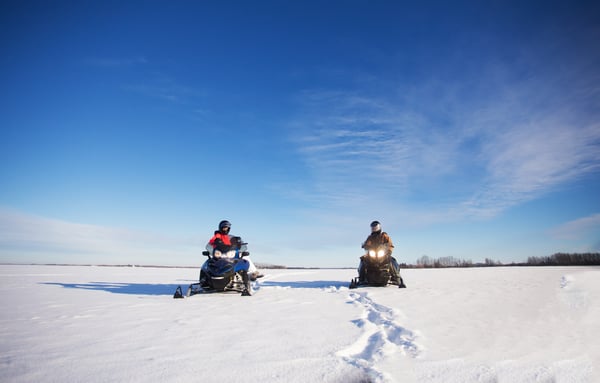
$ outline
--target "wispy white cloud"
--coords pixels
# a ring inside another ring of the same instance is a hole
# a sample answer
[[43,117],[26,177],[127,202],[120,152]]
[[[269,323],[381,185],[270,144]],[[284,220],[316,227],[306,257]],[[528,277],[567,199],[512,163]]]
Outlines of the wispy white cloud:
[[[467,218],[484,218],[493,217],[506,210],[600,173],[600,80],[599,72],[600,56],[595,46],[600,29],[589,24],[571,25],[554,23],[551,27],[543,25],[526,39],[516,39],[502,50],[490,49],[485,34],[468,41],[475,44],[480,37],[482,51],[463,51],[465,45],[450,38],[454,53],[441,62],[419,61],[427,71],[401,72],[407,62],[400,59],[398,68],[369,73],[344,72],[346,88],[310,90],[301,94],[297,114],[293,122],[294,142],[312,177],[312,185],[303,189],[304,193],[327,202],[318,207],[349,206],[355,212],[364,203],[385,205],[390,209],[410,213],[423,222],[445,222]],[[377,58],[383,63],[382,68],[394,68],[395,56],[383,53]]]
[[525,127],[517,126],[495,135],[484,147],[487,172],[486,180],[478,194],[470,201],[475,205],[492,207],[500,210],[535,198],[564,184],[576,181],[600,169],[600,125],[577,127],[568,126],[559,121],[540,121],[533,125]]
[[185,264],[187,258],[191,263],[197,259],[197,249],[204,246],[195,240],[186,238],[174,238],[154,233],[68,222],[31,215],[12,210],[0,209],[0,260],[7,262],[34,262],[42,258],[47,263],[104,263],[169,264]]
[[592,215],[567,222],[559,226],[554,228],[550,231],[552,236],[555,238],[563,240],[575,240],[583,238],[592,233],[596,233],[596,241],[600,240],[600,212]]
[[439,132],[432,131],[426,132],[426,120],[421,116],[396,110],[389,102],[361,97],[351,94],[328,92],[322,93],[314,92],[307,95],[305,114],[301,121],[295,121],[295,142],[308,167],[314,172],[317,189],[321,190],[325,197],[331,198],[343,190],[349,193],[353,191],[360,196],[362,189],[375,187],[382,190],[395,190],[408,188],[412,177],[428,177],[449,172],[453,165],[444,158],[452,148],[452,143]]
[[[584,113],[578,106],[580,88],[558,95],[537,94],[557,91],[557,84],[540,85],[545,79],[534,78],[520,83],[508,82],[503,74],[493,73],[490,91],[480,101],[471,94],[462,105],[458,100],[463,95],[458,87],[428,86],[430,94],[405,95],[401,98],[385,95],[362,97],[353,92],[316,91],[304,93],[302,113],[294,123],[294,141],[314,180],[312,192],[331,205],[339,206],[359,204],[378,198],[381,203],[406,209],[428,200],[421,214],[435,221],[455,220],[467,217],[484,218],[492,217],[509,208],[531,200],[600,171],[600,127],[593,113]],[[422,106],[437,99],[441,103],[428,107]]]

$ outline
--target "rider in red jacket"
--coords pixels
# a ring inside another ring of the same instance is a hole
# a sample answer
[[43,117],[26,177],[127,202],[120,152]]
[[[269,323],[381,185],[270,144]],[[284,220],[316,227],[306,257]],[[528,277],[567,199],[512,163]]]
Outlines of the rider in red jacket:
[[232,245],[231,241],[231,237],[229,233],[231,226],[231,222],[224,220],[219,223],[219,230],[215,231],[213,237],[209,240],[209,244],[213,247],[213,250],[218,250],[222,252],[226,252],[230,250]]
[[[240,237],[236,237],[229,234],[231,227],[231,222],[224,220],[219,223],[219,230],[215,231],[213,236],[209,241],[207,245],[207,251],[212,247],[213,252],[218,251],[222,254],[218,256],[224,256],[228,251],[232,250],[239,249],[239,245]],[[264,276],[260,273],[250,258],[246,255],[245,259],[251,264],[248,271],[251,281]]]

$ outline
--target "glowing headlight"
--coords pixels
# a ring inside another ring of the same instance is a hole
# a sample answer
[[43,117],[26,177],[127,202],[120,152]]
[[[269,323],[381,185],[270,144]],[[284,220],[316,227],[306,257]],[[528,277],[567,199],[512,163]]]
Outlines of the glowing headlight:
[[369,256],[374,258],[376,257],[380,258],[385,256],[385,250],[381,249],[377,251],[373,250],[369,250]]
[[226,253],[226,257],[231,258],[235,258],[236,252],[235,250],[231,250]]

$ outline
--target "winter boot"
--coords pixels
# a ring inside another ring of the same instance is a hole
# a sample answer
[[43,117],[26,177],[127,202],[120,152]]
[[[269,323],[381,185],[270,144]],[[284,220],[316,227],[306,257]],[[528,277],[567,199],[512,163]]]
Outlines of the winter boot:
[[399,279],[399,288],[405,288],[407,287],[404,283],[402,278],[400,276]]

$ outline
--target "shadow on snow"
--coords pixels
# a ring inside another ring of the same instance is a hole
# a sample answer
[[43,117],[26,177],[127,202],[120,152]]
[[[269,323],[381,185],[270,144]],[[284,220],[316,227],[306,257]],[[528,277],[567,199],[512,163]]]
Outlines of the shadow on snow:
[[268,281],[260,281],[258,286],[263,287],[269,287],[292,288],[300,288],[319,289],[334,288],[338,289],[342,287],[348,287],[349,282],[345,281],[329,281],[325,280],[317,281],[288,281],[284,282]]
[[50,285],[61,286],[65,288],[98,291],[103,291],[120,294],[141,295],[148,295],[155,296],[166,295],[173,296],[175,289],[180,285],[176,284],[155,284],[133,283],[103,282],[75,283],[64,283],[46,282],[41,284]]
[[[72,283],[45,282],[40,284],[59,286],[70,289],[77,289],[93,291],[102,291],[119,294],[160,296],[165,295],[172,296],[178,286],[185,288],[191,283],[196,281],[185,281],[180,284],[156,284],[134,283],[106,282]],[[255,287],[256,289],[271,287],[301,289],[316,289],[339,288],[348,286],[348,282],[340,281],[289,281],[285,282],[265,281],[259,281]]]

